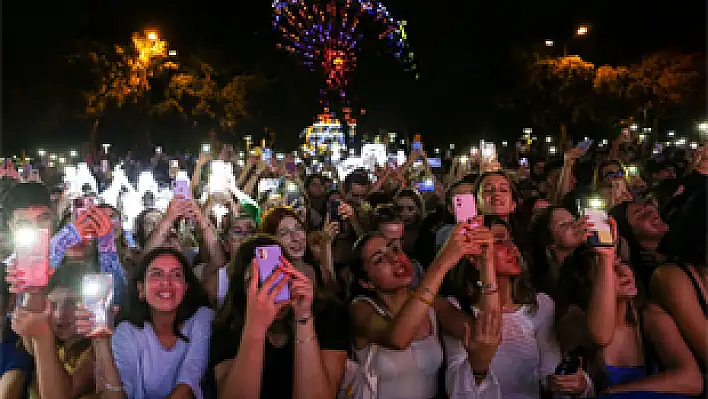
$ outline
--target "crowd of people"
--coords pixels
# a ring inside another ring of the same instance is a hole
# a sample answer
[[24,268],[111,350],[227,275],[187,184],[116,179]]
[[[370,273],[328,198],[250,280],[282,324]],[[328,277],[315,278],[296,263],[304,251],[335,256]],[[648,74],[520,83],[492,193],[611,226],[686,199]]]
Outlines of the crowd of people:
[[[8,173],[0,178],[0,204],[4,216],[0,245],[4,271],[0,280],[1,398],[118,398],[469,399],[604,397],[613,398],[686,398],[704,396],[708,355],[708,282],[706,225],[708,154],[706,148],[651,155],[616,142],[605,151],[581,146],[567,150],[560,159],[536,156],[527,162],[450,161],[445,168],[430,168],[424,151],[411,151],[405,164],[353,171],[339,181],[335,167],[308,172],[303,165],[254,157],[240,163],[227,154],[201,154],[193,166],[189,194],[175,194],[164,211],[146,204],[130,231],[125,228],[123,210],[95,200],[97,193],[85,192],[80,196],[93,198],[90,206],[76,210],[76,199],[49,183],[26,181]],[[49,231],[46,284],[20,264],[29,262],[16,252],[19,231]],[[86,305],[85,275],[110,275],[112,298],[104,314]],[[210,164],[216,159],[234,165],[234,187],[222,193],[208,190]],[[257,189],[260,181],[279,178],[298,187],[299,197]],[[419,190],[423,178],[434,180],[433,190]],[[596,209],[607,218],[600,220],[585,210]],[[50,170],[42,171],[43,181],[51,181]],[[126,171],[136,164],[124,158]],[[257,208],[243,200],[255,197]]]

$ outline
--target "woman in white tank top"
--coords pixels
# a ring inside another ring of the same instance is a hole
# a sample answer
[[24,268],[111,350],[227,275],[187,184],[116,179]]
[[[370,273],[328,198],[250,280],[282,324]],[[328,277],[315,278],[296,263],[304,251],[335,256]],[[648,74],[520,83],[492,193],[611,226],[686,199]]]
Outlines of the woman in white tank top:
[[354,298],[350,306],[350,312],[355,332],[355,353],[360,365],[372,354],[368,371],[377,379],[377,399],[431,399],[438,396],[438,372],[442,363],[442,347],[437,336],[436,306],[446,301],[435,297],[446,273],[464,257],[479,251],[479,247],[470,235],[469,225],[460,225],[453,233],[453,237],[440,252],[415,290],[408,290],[414,273],[411,263],[400,250],[382,235],[375,233],[362,237],[355,246],[354,251],[359,259],[352,264],[352,271],[355,279]]

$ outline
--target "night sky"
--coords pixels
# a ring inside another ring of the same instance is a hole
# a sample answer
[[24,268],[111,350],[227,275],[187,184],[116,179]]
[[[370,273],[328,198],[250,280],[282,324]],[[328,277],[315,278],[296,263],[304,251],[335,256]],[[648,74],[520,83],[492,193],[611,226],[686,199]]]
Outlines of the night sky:
[[[706,1],[690,0],[671,2],[658,0],[570,1],[440,1],[392,0],[384,2],[397,17],[408,20],[409,39],[422,75],[417,82],[390,54],[382,53],[379,46],[365,42],[350,92],[355,106],[367,108],[367,117],[360,119],[363,130],[391,129],[410,135],[421,131],[425,142],[440,146],[453,141],[464,145],[481,136],[511,138],[518,134],[525,121],[498,111],[497,98],[514,92],[522,76],[513,62],[516,53],[542,48],[544,39],[554,39],[558,44],[571,36],[578,23],[592,23],[590,37],[570,43],[570,50],[597,64],[632,63],[661,48],[704,53],[706,45]],[[272,31],[270,0],[222,2],[88,1],[53,3],[19,2],[5,3],[3,11],[3,153],[46,146],[60,148],[87,140],[90,125],[73,117],[81,102],[80,73],[61,64],[79,38],[111,43],[129,43],[131,32],[158,25],[164,38],[183,55],[194,53],[209,62],[232,71],[257,73],[272,80],[267,90],[252,95],[251,119],[243,122],[238,131],[259,134],[266,125],[277,132],[276,148],[291,149],[299,142],[298,135],[318,111],[319,77],[299,64],[299,59],[274,48],[279,36]],[[199,140],[198,132],[179,125],[169,126],[156,122],[152,129],[156,141],[173,151]],[[110,120],[103,126],[98,139],[124,149],[138,141],[139,135],[127,121]]]

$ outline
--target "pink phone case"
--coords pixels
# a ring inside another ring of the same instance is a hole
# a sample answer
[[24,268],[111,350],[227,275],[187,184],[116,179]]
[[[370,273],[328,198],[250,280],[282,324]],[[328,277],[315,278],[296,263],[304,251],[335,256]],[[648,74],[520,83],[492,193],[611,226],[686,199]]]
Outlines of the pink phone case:
[[[280,258],[282,255],[282,249],[278,246],[275,245],[271,246],[256,247],[255,254],[259,271],[259,284],[263,284],[272,274],[276,268],[280,265]],[[283,288],[275,299],[275,303],[287,301],[290,299],[289,287]],[[283,277],[282,275],[273,286],[275,286]]]
[[458,194],[453,199],[453,204],[457,223],[466,223],[470,221],[477,216],[476,202],[474,194]]
[[33,242],[29,245],[16,246],[15,250],[16,256],[16,264],[17,270],[22,272],[24,276],[24,287],[44,287],[47,285],[49,276],[49,249],[50,233],[48,229],[36,229]]

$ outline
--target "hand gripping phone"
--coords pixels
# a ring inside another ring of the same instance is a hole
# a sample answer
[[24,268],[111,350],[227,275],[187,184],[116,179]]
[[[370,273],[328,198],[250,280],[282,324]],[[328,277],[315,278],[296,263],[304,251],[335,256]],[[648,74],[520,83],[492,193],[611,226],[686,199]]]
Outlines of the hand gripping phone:
[[[280,258],[282,255],[282,251],[280,247],[276,245],[272,245],[270,246],[263,246],[255,248],[255,255],[259,272],[259,286],[263,284],[273,273],[280,264],[281,263]],[[275,299],[276,303],[288,301],[290,297],[289,287],[284,287]],[[273,286],[277,285],[280,280],[284,277],[281,275]]]
[[86,310],[93,315],[94,325],[93,330],[86,336],[110,335],[113,325],[113,312],[112,314],[114,286],[112,273],[93,273],[83,275],[81,289],[81,300]]
[[477,216],[476,202],[474,194],[460,194],[453,197],[453,204],[456,221],[458,223],[467,223]]

